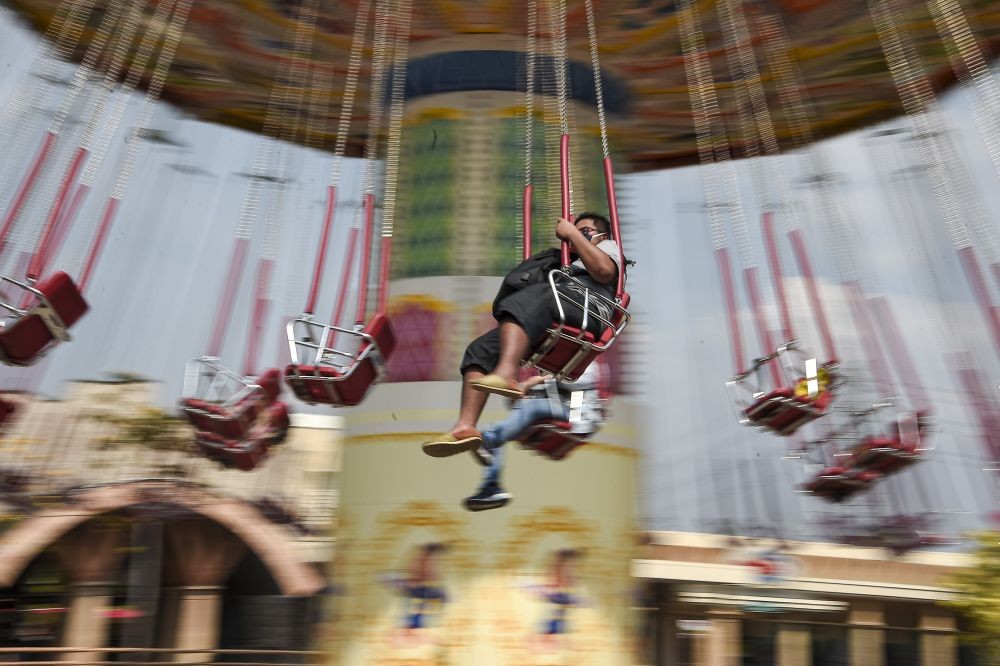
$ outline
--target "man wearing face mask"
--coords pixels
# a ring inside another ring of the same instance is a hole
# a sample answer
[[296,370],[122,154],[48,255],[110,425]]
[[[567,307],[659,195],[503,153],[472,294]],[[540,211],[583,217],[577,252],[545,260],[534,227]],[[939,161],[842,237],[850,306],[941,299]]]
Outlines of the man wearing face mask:
[[[533,279],[531,283],[515,290],[502,289],[493,305],[493,314],[499,325],[470,343],[461,362],[462,385],[459,418],[448,432],[423,444],[424,453],[434,457],[446,457],[477,448],[484,442],[476,425],[490,392],[514,399],[523,397],[523,388],[518,384],[517,375],[521,361],[544,339],[547,330],[560,316],[547,279]],[[618,272],[622,270],[619,246],[611,236],[611,225],[607,218],[597,213],[586,212],[578,215],[574,222],[561,218],[555,227],[558,239],[569,243],[575,259],[571,264],[572,275],[594,293],[613,299]],[[587,328],[595,337],[601,334],[603,325],[595,315],[609,320],[612,313],[606,304],[591,298]],[[567,325],[579,327],[583,321],[583,310],[563,302]],[[559,288],[582,303],[582,287],[564,281]]]

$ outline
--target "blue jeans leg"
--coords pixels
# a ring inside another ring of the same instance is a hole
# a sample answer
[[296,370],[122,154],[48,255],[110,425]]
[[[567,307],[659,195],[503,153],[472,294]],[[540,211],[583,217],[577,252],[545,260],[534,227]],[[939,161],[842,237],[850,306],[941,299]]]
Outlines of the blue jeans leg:
[[565,407],[560,403],[555,403],[547,398],[532,398],[523,399],[516,402],[505,419],[486,428],[483,432],[484,445],[493,455],[493,463],[484,470],[483,485],[498,484],[503,464],[503,444],[514,439],[536,422],[549,418],[565,419],[567,414]]

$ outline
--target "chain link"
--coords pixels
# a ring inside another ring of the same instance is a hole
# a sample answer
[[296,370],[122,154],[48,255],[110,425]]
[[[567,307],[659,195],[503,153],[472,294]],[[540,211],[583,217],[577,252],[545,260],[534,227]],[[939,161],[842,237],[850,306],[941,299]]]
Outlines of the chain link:
[[950,171],[946,164],[939,139],[943,137],[944,127],[935,110],[933,91],[914,54],[910,53],[912,46],[895,20],[893,9],[886,0],[868,0],[869,9],[892,77],[900,96],[906,114],[912,122],[919,153],[928,174],[933,192],[955,249],[962,249],[972,246],[972,240],[961,210]]
[[396,14],[398,21],[395,42],[387,144],[385,185],[383,211],[382,237],[391,238],[393,233],[397,196],[397,185],[401,145],[402,123],[405,101],[405,86],[407,69],[411,14],[411,0],[399,0],[399,6]]
[[595,95],[603,159],[610,158],[607,122],[603,88],[603,81],[600,64],[595,14],[593,7],[592,0],[585,0],[586,19],[588,31],[588,40],[593,71]]
[[726,247],[725,219],[723,210],[728,207],[720,195],[721,185],[717,168],[713,168],[717,161],[728,161],[728,148],[724,137],[720,137],[717,130],[719,112],[717,97],[697,8],[695,0],[688,0],[677,12],[682,51],[692,109],[692,114],[699,160],[702,166],[702,179],[710,228],[713,250],[719,250]]
[[372,9],[372,0],[363,0],[358,8],[352,40],[344,89],[337,128],[336,140],[330,178],[330,185],[335,187],[339,183],[342,167],[342,161],[345,154],[352,119],[358,84],[363,48],[365,44],[369,19]]
[[960,3],[955,0],[928,0],[928,6],[943,42],[952,67],[956,74],[966,85],[974,88],[981,102],[972,105],[974,117],[998,177],[1000,176],[1000,90],[981,49],[974,36]]
[[119,200],[123,197],[133,171],[142,131],[149,123],[165,84],[167,75],[175,57],[178,46],[183,35],[193,0],[178,0],[173,10],[153,73],[145,95],[143,106],[138,120],[128,141],[128,146],[119,171],[119,175],[111,196]]

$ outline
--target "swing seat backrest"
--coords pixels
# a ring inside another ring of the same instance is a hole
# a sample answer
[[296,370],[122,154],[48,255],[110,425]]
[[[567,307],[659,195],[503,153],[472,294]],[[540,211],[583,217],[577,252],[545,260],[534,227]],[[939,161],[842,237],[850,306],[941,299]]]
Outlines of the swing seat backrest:
[[40,301],[0,332],[0,360],[12,365],[29,365],[37,360],[43,352],[60,341],[69,339],[65,331],[77,322],[87,311],[89,307],[79,290],[70,277],[65,272],[56,272],[35,286]]
[[577,447],[586,443],[588,435],[572,433],[570,422],[554,419],[544,419],[537,422],[528,428],[518,436],[517,441],[525,448],[530,448],[540,455],[547,457],[552,460],[562,460],[567,456]]
[[[556,324],[548,330],[547,337],[540,347],[547,350],[531,362],[534,366],[557,376],[562,376],[569,381],[575,381],[583,374],[596,357],[615,341],[616,331],[621,325],[625,316],[621,311],[615,309],[610,320],[614,327],[606,327],[598,338],[591,333],[572,326]],[[630,302],[630,294],[624,293],[620,302],[622,308],[626,310]]]
[[298,398],[310,404],[325,404],[333,406],[354,406],[361,403],[373,386],[381,377],[385,362],[395,349],[396,341],[389,319],[380,313],[373,318],[362,331],[372,339],[365,339],[358,351],[356,359],[345,370],[329,365],[288,365],[284,378]]
[[290,419],[288,409],[285,403],[277,401],[265,409],[251,428],[248,435],[249,439],[258,439],[264,441],[269,445],[279,445],[286,439],[290,425]]

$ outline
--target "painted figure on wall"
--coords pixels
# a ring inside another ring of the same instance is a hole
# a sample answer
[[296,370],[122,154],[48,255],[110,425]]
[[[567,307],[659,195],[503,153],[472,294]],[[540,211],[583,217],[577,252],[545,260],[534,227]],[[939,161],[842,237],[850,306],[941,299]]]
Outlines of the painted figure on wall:
[[437,626],[438,620],[448,599],[441,577],[439,567],[439,559],[447,550],[447,544],[433,542],[421,545],[417,550],[407,572],[403,574],[387,575],[384,579],[386,583],[398,591],[404,601],[395,639],[404,644],[425,643],[431,638],[424,630]]
[[570,633],[569,614],[572,608],[581,605],[582,599],[576,588],[576,580],[575,567],[584,554],[578,549],[565,548],[554,552],[547,582],[532,589],[547,602],[545,616],[531,642],[533,649],[540,652],[546,652],[565,649],[567,646],[566,637]]

